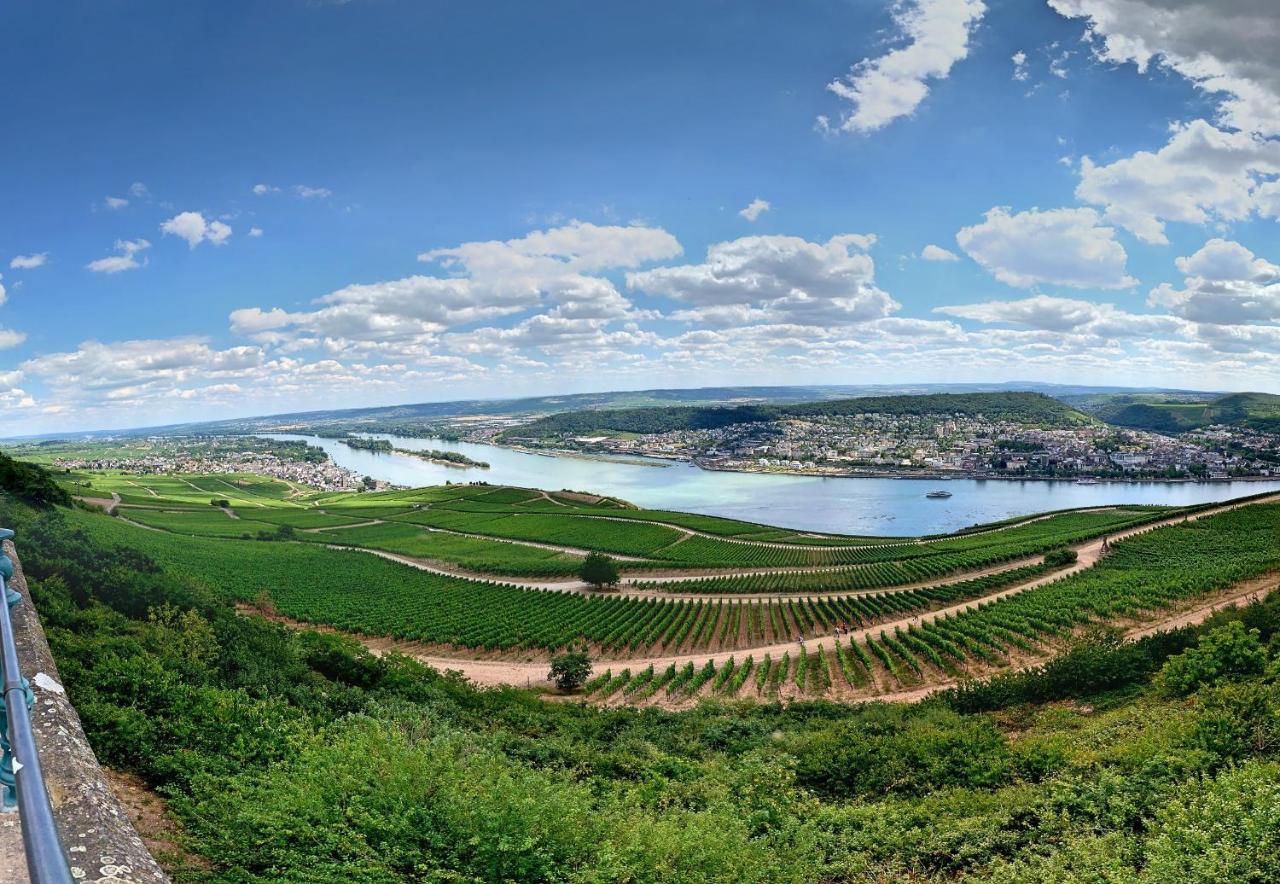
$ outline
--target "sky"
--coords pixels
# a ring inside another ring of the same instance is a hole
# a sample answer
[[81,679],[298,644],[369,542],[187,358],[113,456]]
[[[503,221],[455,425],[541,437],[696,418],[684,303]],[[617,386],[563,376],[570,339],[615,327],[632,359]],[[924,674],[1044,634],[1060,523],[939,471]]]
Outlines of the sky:
[[11,1],[0,16],[0,435],[103,429],[298,410],[607,390],[742,384],[1034,381],[1280,392],[1280,5],[1270,0],[651,0],[645,3],[356,0]]

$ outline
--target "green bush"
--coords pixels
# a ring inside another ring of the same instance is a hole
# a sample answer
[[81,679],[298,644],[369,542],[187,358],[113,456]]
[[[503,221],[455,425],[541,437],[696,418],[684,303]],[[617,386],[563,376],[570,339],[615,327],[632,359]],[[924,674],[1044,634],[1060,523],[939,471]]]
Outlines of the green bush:
[[1210,684],[1226,677],[1258,675],[1264,671],[1268,659],[1257,629],[1247,630],[1242,622],[1234,621],[1210,631],[1193,647],[1167,661],[1159,674],[1159,683],[1167,693],[1177,696],[1189,694],[1201,685]]

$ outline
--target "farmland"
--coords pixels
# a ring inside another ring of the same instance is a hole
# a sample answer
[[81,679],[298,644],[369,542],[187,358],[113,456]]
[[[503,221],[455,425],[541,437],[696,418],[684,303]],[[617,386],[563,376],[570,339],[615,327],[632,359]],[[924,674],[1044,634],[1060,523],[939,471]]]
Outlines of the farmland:
[[[607,497],[476,484],[371,493],[309,493],[260,477],[90,475],[71,478],[68,490],[100,501],[116,493],[115,518],[80,512],[74,517],[98,537],[137,548],[238,603],[295,624],[331,627],[466,670],[468,659],[507,666],[523,680],[541,679],[547,657],[566,647],[583,646],[598,663],[586,695],[602,703],[681,705],[704,695],[770,698],[878,696],[1001,671],[1022,660],[1047,656],[1089,624],[1138,621],[1280,567],[1280,507],[1266,503],[1237,509],[1124,507],[1058,512],[931,538],[873,538],[807,534],[726,519],[638,509]],[[612,554],[624,577],[616,592],[592,593],[574,578],[586,552]]]
[[[1159,518],[1160,508],[1130,507],[1065,512],[941,538],[873,538],[803,533],[716,517],[638,509],[609,498],[486,485],[461,485],[378,493],[309,494],[264,477],[180,476],[140,476],[89,474],[67,483],[71,492],[99,500],[117,494],[116,514],[132,522],[185,535],[250,539],[282,530],[293,540],[366,548],[420,559],[473,576],[571,578],[588,551],[611,554],[637,581],[652,573],[728,574],[707,585],[700,581],[672,589],[691,592],[733,592],[842,591],[892,587],[1003,565]],[[830,571],[828,577],[784,575],[782,571]]]

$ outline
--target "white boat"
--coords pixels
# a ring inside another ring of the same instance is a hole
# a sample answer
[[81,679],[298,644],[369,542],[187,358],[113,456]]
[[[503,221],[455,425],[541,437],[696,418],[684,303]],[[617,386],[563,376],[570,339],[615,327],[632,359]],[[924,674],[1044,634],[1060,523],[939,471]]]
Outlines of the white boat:
[[943,490],[935,490],[927,493],[925,496],[930,499],[945,499],[953,496],[951,492]]
[[1096,479],[1085,477],[1076,479],[1075,485],[1097,485],[1098,483]]

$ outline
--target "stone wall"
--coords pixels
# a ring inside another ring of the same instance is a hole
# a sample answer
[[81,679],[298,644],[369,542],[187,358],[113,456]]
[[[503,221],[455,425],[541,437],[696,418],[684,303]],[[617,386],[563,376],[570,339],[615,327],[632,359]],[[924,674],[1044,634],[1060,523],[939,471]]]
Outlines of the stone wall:
[[11,610],[21,671],[30,680],[35,697],[32,724],[49,794],[74,876],[79,882],[168,882],[167,876],[152,857],[110,788],[84,733],[79,718],[64,689],[36,611],[31,601],[19,558],[11,541],[2,544],[17,568],[9,586],[25,598]]

